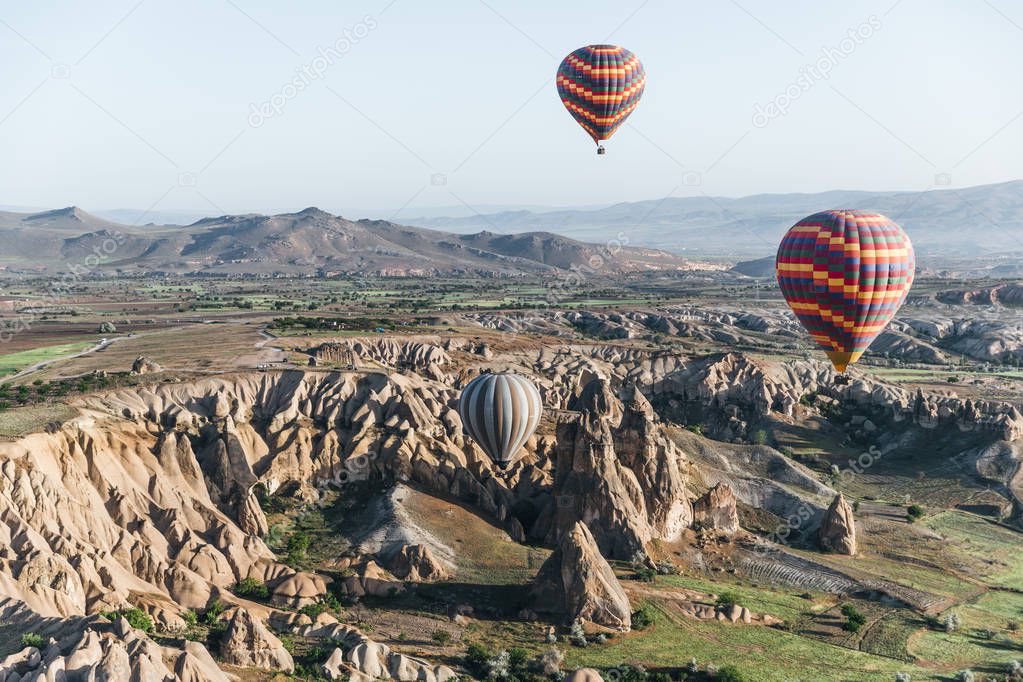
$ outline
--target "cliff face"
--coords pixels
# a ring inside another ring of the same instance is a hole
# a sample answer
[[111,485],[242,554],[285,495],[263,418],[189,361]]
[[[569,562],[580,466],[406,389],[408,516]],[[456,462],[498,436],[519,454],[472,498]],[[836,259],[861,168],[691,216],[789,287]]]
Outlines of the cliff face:
[[588,524],[602,553],[609,557],[627,559],[652,539],[674,540],[692,523],[692,508],[683,472],[687,466],[686,458],[657,427],[656,416],[647,400],[637,391],[632,391],[624,403],[614,396],[604,381],[595,378],[585,389],[579,406],[584,410],[576,417],[570,417],[558,425],[554,489],[556,496],[553,518],[545,535],[547,544],[556,544],[578,519]]

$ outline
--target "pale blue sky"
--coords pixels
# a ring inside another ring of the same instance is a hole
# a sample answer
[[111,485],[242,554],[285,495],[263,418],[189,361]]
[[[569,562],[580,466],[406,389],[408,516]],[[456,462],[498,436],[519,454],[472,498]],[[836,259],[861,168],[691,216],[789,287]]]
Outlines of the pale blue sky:
[[[346,215],[409,218],[441,205],[587,205],[673,196],[808,192],[836,189],[921,190],[947,172],[954,187],[1022,178],[1023,115],[1023,8],[1013,0],[737,1],[632,0],[572,2],[541,0],[330,1],[326,0],[96,0],[89,2],[0,2],[0,205],[186,209],[208,213],[286,210],[314,205]],[[634,50],[646,65],[649,87],[638,110],[600,158],[556,98],[552,77],[562,56],[581,45],[608,40]],[[250,107],[279,95],[302,67],[315,68],[316,52],[349,35],[347,51],[299,93],[288,93],[279,112],[258,122]],[[754,113],[788,89],[795,94],[784,115],[754,120]],[[819,59],[831,47],[830,78],[800,77],[801,70]],[[851,29],[867,36],[857,44],[841,43]],[[434,174],[444,174],[446,184],[431,184]]]

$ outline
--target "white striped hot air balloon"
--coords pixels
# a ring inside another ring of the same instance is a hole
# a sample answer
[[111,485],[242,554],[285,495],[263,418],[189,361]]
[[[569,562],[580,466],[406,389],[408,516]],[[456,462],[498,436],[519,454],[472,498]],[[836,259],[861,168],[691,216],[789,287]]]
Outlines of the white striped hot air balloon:
[[465,429],[493,461],[499,469],[503,470],[511,463],[538,425],[542,412],[542,400],[539,392],[531,381],[515,373],[482,374],[471,381],[462,391],[459,403],[459,412]]

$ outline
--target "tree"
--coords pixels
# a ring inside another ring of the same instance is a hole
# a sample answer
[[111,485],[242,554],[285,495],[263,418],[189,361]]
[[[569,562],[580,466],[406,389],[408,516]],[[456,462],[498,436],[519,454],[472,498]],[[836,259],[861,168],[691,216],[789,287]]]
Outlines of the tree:
[[955,632],[959,630],[961,626],[961,617],[956,613],[951,611],[945,618],[943,623],[945,631],[949,633]]
[[921,505],[917,504],[912,504],[907,507],[906,513],[907,519],[911,524],[924,515],[925,511]]

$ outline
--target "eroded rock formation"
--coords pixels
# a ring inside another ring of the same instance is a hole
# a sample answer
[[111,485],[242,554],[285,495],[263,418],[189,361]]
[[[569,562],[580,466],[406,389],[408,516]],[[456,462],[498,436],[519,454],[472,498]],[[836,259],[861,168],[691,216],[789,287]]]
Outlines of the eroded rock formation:
[[694,524],[698,527],[730,532],[738,531],[740,527],[736,504],[736,496],[728,485],[718,483],[694,503]]
[[840,492],[834,499],[824,516],[819,531],[819,540],[823,549],[849,555],[855,555],[857,550],[855,519],[852,508]]
[[563,537],[557,548],[540,569],[534,588],[534,604],[538,611],[556,612],[570,621],[581,619],[601,625],[627,630],[631,628],[631,608],[628,598],[617,579],[612,568],[600,553],[594,538],[584,523],[578,522]]

